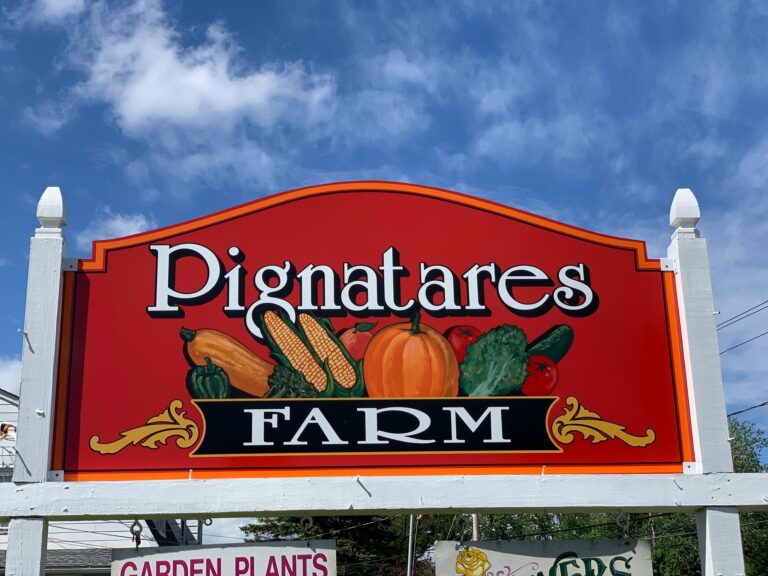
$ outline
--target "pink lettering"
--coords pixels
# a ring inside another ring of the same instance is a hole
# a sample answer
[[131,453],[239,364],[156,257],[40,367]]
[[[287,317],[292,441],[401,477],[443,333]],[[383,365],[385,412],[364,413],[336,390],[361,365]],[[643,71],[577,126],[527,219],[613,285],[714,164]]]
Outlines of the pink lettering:
[[270,555],[268,562],[267,569],[265,576],[280,576],[278,569],[276,560],[274,556]]
[[[136,576],[136,572],[137,568],[136,564],[130,561],[126,561],[121,569],[120,576]],[[129,574],[126,574],[126,570],[130,567],[133,571],[133,572]]]
[[[187,563],[183,560],[173,560],[173,573],[172,571],[173,576],[181,576],[182,573],[185,576],[189,576],[188,571]],[[179,567],[183,570],[178,570]]]
[[247,557],[235,557],[235,576],[240,576],[244,575],[248,573],[249,562]]
[[295,557],[301,562],[301,570],[298,576],[308,576],[307,565],[307,561],[312,558],[312,554],[300,554]]
[[152,576],[151,564],[149,562],[145,562],[142,567],[141,576]]
[[314,569],[313,576],[328,576],[328,570],[325,564],[328,560],[327,556],[323,553],[316,553],[313,558],[313,565]]
[[215,566],[212,559],[206,559],[206,576],[221,576],[221,558],[216,558],[216,562]]
[[289,563],[289,559],[285,556],[281,556],[281,562],[282,576],[296,576],[296,557],[291,555],[290,564]]
[[170,576],[171,567],[171,563],[165,560],[161,560],[156,563],[156,576]]
[[202,563],[203,565],[203,559],[192,559],[190,563],[191,571],[191,576],[202,576],[203,568]]

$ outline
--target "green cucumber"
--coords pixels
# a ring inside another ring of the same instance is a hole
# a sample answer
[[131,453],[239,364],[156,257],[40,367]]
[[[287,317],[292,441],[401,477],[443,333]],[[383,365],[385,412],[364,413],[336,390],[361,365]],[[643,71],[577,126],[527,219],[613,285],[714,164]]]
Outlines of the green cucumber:
[[572,327],[568,325],[563,324],[554,326],[529,344],[527,350],[530,355],[541,355],[549,358],[556,363],[560,362],[569,350],[574,340],[574,332]]

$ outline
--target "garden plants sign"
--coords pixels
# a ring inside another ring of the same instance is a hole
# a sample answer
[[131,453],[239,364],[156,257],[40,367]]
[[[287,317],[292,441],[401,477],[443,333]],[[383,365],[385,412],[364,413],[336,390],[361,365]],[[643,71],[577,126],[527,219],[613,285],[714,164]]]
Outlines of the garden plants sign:
[[679,472],[693,458],[673,273],[647,257],[643,243],[601,235],[481,199],[421,186],[376,181],[317,186],[276,195],[195,220],[121,239],[95,242],[93,255],[65,275],[53,467],[70,479],[182,477],[372,473],[540,473],[544,467],[562,472]]

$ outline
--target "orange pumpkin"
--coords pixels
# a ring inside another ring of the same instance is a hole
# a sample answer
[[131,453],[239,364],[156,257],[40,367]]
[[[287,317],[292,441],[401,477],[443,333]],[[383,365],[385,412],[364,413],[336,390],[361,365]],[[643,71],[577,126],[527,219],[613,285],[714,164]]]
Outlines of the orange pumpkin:
[[459,372],[456,356],[447,340],[437,331],[429,326],[420,324],[420,313],[417,313],[412,323],[399,323],[384,328],[375,334],[366,348],[363,364],[365,384],[369,397],[380,398],[425,397],[446,397],[457,396]]

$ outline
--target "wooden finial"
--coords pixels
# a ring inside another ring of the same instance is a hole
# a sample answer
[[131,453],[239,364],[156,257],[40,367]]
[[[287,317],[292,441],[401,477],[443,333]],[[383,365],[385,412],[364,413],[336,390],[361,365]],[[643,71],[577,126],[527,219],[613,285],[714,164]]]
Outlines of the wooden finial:
[[677,229],[695,229],[701,215],[697,199],[690,188],[681,188],[676,191],[670,210],[670,226]]
[[43,193],[38,203],[36,215],[41,225],[40,231],[44,233],[51,233],[60,232],[62,228],[66,226],[66,213],[60,188],[56,187],[47,187]]

